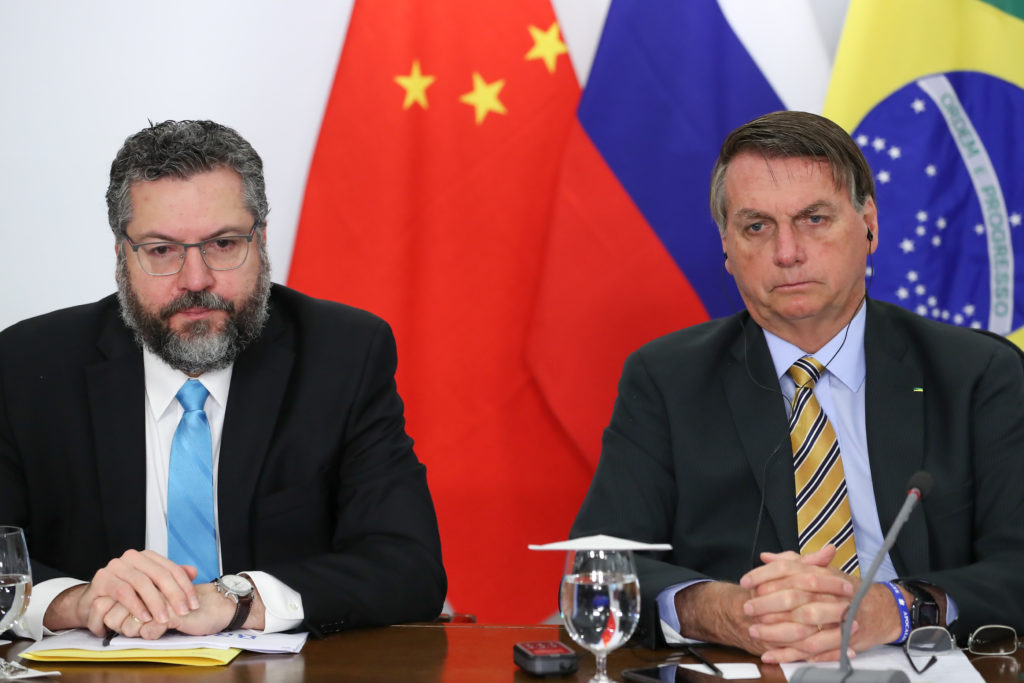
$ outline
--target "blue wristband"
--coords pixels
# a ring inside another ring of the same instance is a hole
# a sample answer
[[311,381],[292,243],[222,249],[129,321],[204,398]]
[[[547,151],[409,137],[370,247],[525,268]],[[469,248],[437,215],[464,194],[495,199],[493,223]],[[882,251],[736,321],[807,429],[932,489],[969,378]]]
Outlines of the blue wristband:
[[900,637],[891,643],[893,645],[899,645],[906,641],[911,631],[911,617],[909,608],[901,590],[893,582],[882,582],[882,585],[886,586],[892,593],[897,605],[900,615],[902,630]]

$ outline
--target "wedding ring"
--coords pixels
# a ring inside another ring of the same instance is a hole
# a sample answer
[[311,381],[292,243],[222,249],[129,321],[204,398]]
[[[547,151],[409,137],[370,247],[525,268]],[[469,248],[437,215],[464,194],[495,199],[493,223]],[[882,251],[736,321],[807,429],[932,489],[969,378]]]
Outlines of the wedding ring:
[[[144,623],[144,622],[133,614],[129,614],[129,617],[136,622],[140,624]],[[819,625],[819,629],[820,631],[820,627]]]
[[821,632],[823,627],[821,626],[823,625],[819,624],[817,626],[818,631]]

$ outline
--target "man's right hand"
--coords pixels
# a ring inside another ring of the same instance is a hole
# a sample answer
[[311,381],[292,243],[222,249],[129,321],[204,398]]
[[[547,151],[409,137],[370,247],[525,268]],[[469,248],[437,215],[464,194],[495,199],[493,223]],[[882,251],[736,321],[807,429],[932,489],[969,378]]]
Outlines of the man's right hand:
[[[741,585],[754,591],[756,597],[745,606],[756,621],[751,634],[774,646],[762,654],[763,661],[789,661],[806,658],[813,661],[836,660],[840,653],[838,649],[827,650],[828,644],[838,645],[837,636],[853,595],[860,586],[860,579],[827,567],[835,548],[827,546],[820,551],[807,555],[792,553],[763,553],[761,557],[765,564],[741,578]],[[850,648],[856,652],[896,640],[902,631],[899,612],[888,588],[876,583],[869,587],[860,606],[851,634]]]
[[761,559],[766,563],[743,577],[740,585],[718,582],[699,583],[676,594],[676,608],[684,636],[739,647],[772,662],[807,660],[833,660],[839,658],[840,620],[856,587],[850,578],[826,569],[835,551],[830,545],[817,553],[801,556],[795,553],[763,554]]
[[[761,653],[763,661],[774,663],[800,660],[825,661],[838,659],[840,653],[841,623],[860,581],[828,567],[835,554],[835,547],[828,545],[818,551],[804,556],[791,552],[761,554],[763,565],[749,572],[741,578],[740,585],[753,592],[754,597],[744,604],[744,613],[754,620],[749,633],[766,648]],[[854,633],[858,632],[858,623],[853,624]]]
[[[681,627],[680,632],[685,637],[737,647],[758,656],[771,663],[824,659],[837,659],[841,636],[838,622],[821,627],[803,625],[790,621],[778,622],[767,633],[759,615],[747,614],[747,605],[757,597],[754,590],[735,584],[711,581],[694,585],[677,593],[675,603]],[[818,596],[813,602],[821,601]]]
[[50,604],[44,616],[43,625],[52,630],[84,627],[101,637],[109,627],[120,632],[125,621],[129,617],[141,625],[154,621],[166,625],[171,619],[170,609],[178,616],[184,616],[199,608],[199,598],[192,581],[196,575],[196,568],[186,565],[178,565],[154,551],[127,550],[121,557],[112,560],[95,574],[90,583],[77,586],[63,592]]

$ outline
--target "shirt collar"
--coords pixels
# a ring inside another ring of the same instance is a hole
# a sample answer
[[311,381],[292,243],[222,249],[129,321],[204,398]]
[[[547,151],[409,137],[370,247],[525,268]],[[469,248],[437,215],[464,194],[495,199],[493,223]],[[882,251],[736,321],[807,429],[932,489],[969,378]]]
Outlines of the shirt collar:
[[[866,315],[866,306],[863,302],[849,325],[840,330],[832,339],[812,356],[826,366],[828,371],[851,391],[858,391],[865,378],[866,364],[864,349],[864,335]],[[781,380],[795,361],[807,354],[800,348],[766,330],[763,330],[775,368],[777,377]]]
[[[176,395],[182,386],[190,377],[185,373],[170,366],[145,346],[143,350],[144,371],[146,394],[155,414],[159,418],[176,405]],[[224,410],[229,392],[233,363],[225,368],[204,373],[198,378],[210,393],[210,397]]]

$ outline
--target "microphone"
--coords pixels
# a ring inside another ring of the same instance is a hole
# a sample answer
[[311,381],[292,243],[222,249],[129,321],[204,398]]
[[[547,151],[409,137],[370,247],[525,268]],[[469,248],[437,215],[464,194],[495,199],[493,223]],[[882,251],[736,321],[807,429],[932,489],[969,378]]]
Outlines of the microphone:
[[847,654],[849,647],[852,625],[861,601],[872,584],[878,569],[883,559],[888,553],[916,504],[930,492],[933,482],[931,475],[924,471],[918,471],[909,479],[907,496],[880,548],[866,573],[862,577],[862,582],[847,611],[841,630],[840,661],[838,670],[818,667],[803,667],[795,671],[789,683],[909,683],[910,679],[900,670],[853,671]]

